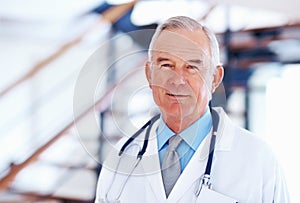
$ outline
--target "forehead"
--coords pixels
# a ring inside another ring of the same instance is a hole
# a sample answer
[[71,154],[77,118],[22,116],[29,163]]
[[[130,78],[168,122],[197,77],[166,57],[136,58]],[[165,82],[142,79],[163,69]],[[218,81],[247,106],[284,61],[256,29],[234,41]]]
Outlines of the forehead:
[[178,29],[174,30],[163,30],[154,43],[151,51],[152,51],[154,57],[158,55],[162,54],[166,55],[167,54],[180,58],[184,60],[190,60],[201,59],[201,60],[210,58],[210,49],[209,42],[208,38],[202,30],[189,31],[182,29]]

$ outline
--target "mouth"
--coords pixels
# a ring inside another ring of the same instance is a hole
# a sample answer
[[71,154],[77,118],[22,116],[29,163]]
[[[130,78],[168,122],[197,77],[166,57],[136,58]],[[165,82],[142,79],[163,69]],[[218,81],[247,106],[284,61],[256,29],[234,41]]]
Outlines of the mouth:
[[170,93],[166,93],[167,96],[172,97],[177,99],[184,98],[188,97],[188,95],[182,94],[176,94]]

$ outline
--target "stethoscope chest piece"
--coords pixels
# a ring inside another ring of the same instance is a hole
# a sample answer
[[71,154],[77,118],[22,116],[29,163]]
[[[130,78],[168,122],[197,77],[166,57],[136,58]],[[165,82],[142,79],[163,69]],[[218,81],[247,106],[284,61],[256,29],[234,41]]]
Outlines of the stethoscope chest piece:
[[210,175],[206,174],[204,174],[200,179],[198,185],[199,183],[198,187],[196,187],[195,195],[198,197],[203,187],[208,187],[206,188],[211,189],[212,187],[212,185],[210,181]]

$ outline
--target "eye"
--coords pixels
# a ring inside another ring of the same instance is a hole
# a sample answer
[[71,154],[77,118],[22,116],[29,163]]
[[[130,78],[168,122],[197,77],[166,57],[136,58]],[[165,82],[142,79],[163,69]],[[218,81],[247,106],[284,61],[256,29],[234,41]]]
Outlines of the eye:
[[200,69],[196,66],[192,65],[188,65],[187,68],[189,70],[196,71]]
[[175,67],[171,64],[169,63],[163,63],[165,64],[161,64],[160,66],[166,68],[170,68]]

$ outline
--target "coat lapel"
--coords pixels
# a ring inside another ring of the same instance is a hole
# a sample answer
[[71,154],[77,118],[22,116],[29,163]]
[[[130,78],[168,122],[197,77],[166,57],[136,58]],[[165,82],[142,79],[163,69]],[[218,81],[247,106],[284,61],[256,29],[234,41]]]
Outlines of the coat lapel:
[[220,121],[218,130],[217,135],[217,139],[215,149],[215,151],[230,151],[231,149],[234,138],[235,133],[234,131],[233,124],[226,114],[222,108],[219,108],[215,107],[214,109],[217,111],[220,117]]
[[195,182],[200,181],[200,178],[204,173],[207,161],[211,132],[206,136],[206,137],[198,148],[190,161],[187,165],[186,167],[177,181],[169,196],[169,201],[171,202],[175,202],[179,201],[182,197],[183,195],[187,194],[188,190],[194,192],[196,188],[192,187],[197,183]]
[[161,171],[158,153],[157,142],[156,131],[159,121],[157,121],[153,126],[150,135],[148,147],[146,152],[144,156],[145,158],[143,162],[142,163],[145,173],[146,171],[146,176],[151,188],[151,191],[155,194],[148,194],[156,197],[158,201],[158,202],[162,202],[166,201],[165,191],[164,188],[161,175]]

